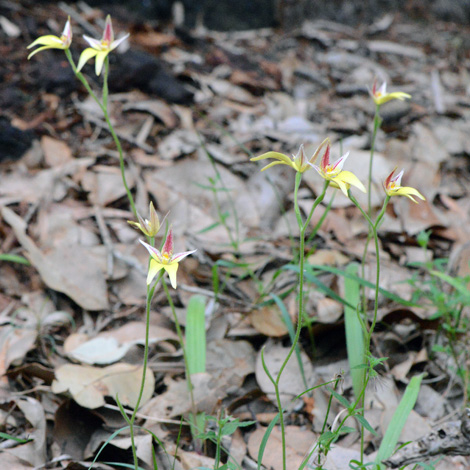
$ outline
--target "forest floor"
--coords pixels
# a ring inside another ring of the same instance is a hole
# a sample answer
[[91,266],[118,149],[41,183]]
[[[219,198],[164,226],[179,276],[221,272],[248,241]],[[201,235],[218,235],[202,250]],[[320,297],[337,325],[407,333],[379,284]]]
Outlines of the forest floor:
[[[373,355],[388,358],[368,394],[366,417],[378,435],[365,434],[366,453],[373,457],[403,391],[413,376],[426,371],[417,402],[399,441],[414,441],[462,420],[469,386],[468,325],[470,294],[466,294],[470,256],[470,78],[469,27],[442,22],[416,22],[397,12],[378,19],[375,23],[354,28],[329,21],[306,21],[294,30],[264,30],[223,33],[199,29],[193,31],[113,16],[115,35],[131,32],[128,42],[110,56],[109,114],[124,148],[127,177],[140,214],[147,215],[150,200],[172,226],[177,251],[198,249],[179,266],[177,289],[170,291],[183,327],[187,305],[194,294],[206,297],[207,363],[196,389],[197,409],[215,417],[227,415],[257,423],[237,429],[223,444],[241,468],[257,468],[258,449],[267,426],[277,414],[272,386],[263,370],[260,353],[263,346],[268,367],[274,369],[291,345],[276,297],[294,322],[297,314],[295,265],[298,232],[293,202],[295,172],[284,164],[263,172],[250,158],[271,150],[292,155],[303,142],[308,156],[325,137],[331,138],[333,160],[349,150],[346,168],[366,182],[375,105],[368,92],[376,78],[413,97],[409,100],[388,102],[381,109],[382,124],[375,146],[372,205],[378,211],[384,198],[382,182],[394,167],[405,170],[404,184],[418,189],[427,199],[414,204],[406,198],[393,198],[379,231],[382,291],[379,297],[379,323],[371,342]],[[145,330],[147,253],[137,240],[143,237],[126,222],[133,219],[121,180],[118,153],[99,109],[73,74],[61,50],[44,51],[27,61],[29,43],[41,35],[59,34],[70,14],[74,35],[71,51],[76,60],[85,45],[82,34],[100,38],[106,13],[85,5],[41,4],[21,0],[0,2],[0,383],[0,431],[22,441],[0,441],[0,464],[13,469],[48,468],[87,469],[102,444],[125,423],[115,403],[115,395],[132,399],[138,391]],[[344,267],[353,261],[360,262],[369,227],[351,201],[332,188],[312,219],[312,231],[333,196],[331,208],[316,236],[306,244],[307,262],[313,271],[306,285],[306,311],[313,328],[301,330],[302,362],[308,387],[342,376],[344,396],[352,397],[344,329]],[[153,431],[170,455],[178,454],[173,468],[214,467],[214,446],[197,451],[184,421],[191,409],[184,374],[184,363],[170,308],[161,288],[152,303],[149,366],[154,380],[138,413],[138,424]],[[289,468],[297,468],[320,434],[330,393],[322,387],[294,402],[289,401],[306,389],[296,360],[289,361],[281,386],[287,407]],[[133,463],[128,435],[115,436],[100,456],[95,468],[119,468],[115,463]],[[348,468],[349,459],[358,457],[359,433],[353,432],[338,440],[326,466],[329,470]],[[439,469],[470,469],[469,459],[442,446],[434,454],[422,454]],[[313,169],[305,172],[299,194],[301,209],[307,214],[324,183]],[[281,469],[279,434],[275,427],[262,462],[266,468]],[[152,437],[138,435],[139,456],[143,466],[151,464]],[[376,262],[372,243],[365,264],[366,277],[373,282]],[[103,81],[89,64],[83,70],[97,94]],[[167,456],[158,445],[159,468],[170,468]],[[341,410],[341,403],[333,401],[329,424]],[[369,314],[373,305],[373,290],[367,289]],[[368,196],[354,193],[365,208]]]

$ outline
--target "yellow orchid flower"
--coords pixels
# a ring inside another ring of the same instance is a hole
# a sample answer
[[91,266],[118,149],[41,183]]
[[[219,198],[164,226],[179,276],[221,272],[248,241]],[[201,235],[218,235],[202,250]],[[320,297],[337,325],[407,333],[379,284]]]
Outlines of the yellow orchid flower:
[[327,137],[318,147],[309,159],[305,156],[303,143],[300,147],[296,155],[290,157],[282,153],[271,151],[256,157],[249,159],[252,161],[257,161],[267,159],[274,159],[275,161],[270,163],[261,170],[262,171],[279,164],[284,164],[289,166],[298,172],[302,173],[309,169],[309,165],[314,163],[325,145],[329,146],[329,140]]
[[376,105],[379,106],[385,103],[394,99],[403,100],[411,98],[411,95],[404,92],[397,92],[387,93],[386,88],[387,90],[387,85],[385,81],[382,84],[378,89],[377,84],[377,80],[375,80],[371,90],[370,94]]
[[173,254],[173,238],[172,229],[170,228],[161,252],[156,248],[140,240],[140,241],[148,251],[151,257],[147,279],[147,284],[150,284],[161,269],[163,269],[168,273],[172,287],[176,289],[177,285],[176,274],[177,276],[178,265],[180,261],[189,255],[195,252],[195,250]]
[[[149,210],[150,218],[148,219],[143,219],[138,213],[137,216],[140,222],[126,221],[131,225],[138,229],[148,237],[155,237],[159,231],[161,224],[157,213],[154,207],[153,202],[150,202]],[[165,216],[161,223],[165,220],[166,216]]]
[[414,196],[420,198],[421,200],[425,200],[425,198],[419,191],[414,188],[410,187],[405,187],[401,186],[401,181],[404,171],[403,169],[397,176],[393,176],[396,170],[396,167],[386,179],[384,183],[384,187],[385,191],[388,196],[405,196],[412,200],[413,202],[418,203],[413,197]]
[[342,170],[345,162],[349,155],[349,152],[342,156],[333,164],[330,163],[330,145],[328,144],[327,148],[322,158],[320,166],[314,165],[309,163],[324,179],[330,181],[331,186],[340,189],[347,198],[350,186],[355,186],[363,192],[365,193],[366,189],[359,179],[351,172]]
[[110,52],[116,48],[129,37],[129,33],[117,40],[114,40],[114,34],[110,15],[107,15],[104,32],[101,40],[98,40],[85,35],[82,37],[92,46],[84,50],[81,55],[77,67],[77,71],[78,73],[91,58],[96,57],[95,62],[95,72],[98,77],[101,73],[105,59]]
[[70,18],[69,16],[63,31],[60,37],[53,35],[48,35],[42,36],[38,38],[32,43],[26,47],[29,49],[36,46],[43,46],[38,48],[28,55],[28,60],[37,53],[47,49],[59,49],[64,50],[69,48],[72,41],[72,31],[70,22]]

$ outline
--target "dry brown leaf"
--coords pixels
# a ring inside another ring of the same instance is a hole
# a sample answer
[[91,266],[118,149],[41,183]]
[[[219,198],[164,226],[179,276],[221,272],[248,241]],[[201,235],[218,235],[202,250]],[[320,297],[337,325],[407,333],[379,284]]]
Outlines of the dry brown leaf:
[[259,332],[266,336],[275,337],[280,337],[286,335],[288,332],[287,328],[281,317],[281,315],[277,306],[267,306],[254,310],[250,315],[250,320],[254,328]]
[[198,468],[214,468],[215,461],[213,458],[207,457],[198,453],[185,451],[181,449],[178,449],[178,456],[184,470],[192,470]]
[[19,328],[15,326],[5,325],[7,326],[0,327],[0,375],[3,376],[6,372],[11,364],[20,359],[23,359],[28,352],[35,347],[38,332],[36,329],[28,328]]
[[[311,361],[305,353],[301,350],[301,356],[303,368],[307,384],[304,384],[298,362],[295,354],[292,355],[283,372],[279,385],[279,389],[282,403],[284,407],[289,407],[293,406],[291,400],[296,396],[302,393],[314,384],[316,377]],[[290,347],[283,347],[281,342],[270,339],[268,339],[263,349],[265,363],[272,377],[276,380],[280,368],[288,353]],[[260,351],[258,354],[256,362],[256,379],[262,391],[275,403],[274,387],[263,368]]]
[[175,113],[168,104],[161,100],[152,99],[154,100],[148,100],[132,102],[127,103],[123,107],[123,111],[127,111],[130,110],[146,112],[157,118],[162,121],[166,128],[171,129],[177,126],[178,123],[178,119]]
[[[311,431],[294,426],[286,426],[286,455],[289,468],[299,468],[310,449],[316,442],[316,435]],[[274,427],[265,448],[262,460],[262,464],[269,469],[278,470],[282,470],[282,455],[281,432],[279,427]],[[250,435],[248,443],[248,450],[251,457],[257,461],[259,449],[266,430],[265,428],[258,428]]]
[[[24,462],[26,462],[35,467],[42,467],[46,461],[46,420],[43,406],[40,402],[33,398],[27,397],[16,399],[16,403],[23,413],[26,419],[31,425],[33,430],[29,432],[29,437],[32,441],[7,450],[9,453],[14,455]],[[11,467],[16,469],[18,467]]]
[[[142,322],[129,322],[119,328],[98,334],[96,337],[89,339],[87,335],[73,333],[65,340],[64,349],[68,356],[76,360],[86,364],[110,364],[123,358],[133,345],[145,343],[145,335],[146,325]],[[168,340],[178,341],[177,335],[172,331],[163,327],[155,325],[150,325],[149,332],[149,344],[159,342],[161,347],[165,345],[162,343]],[[166,350],[174,351],[167,343]]]
[[26,235],[26,225],[23,220],[7,207],[2,207],[3,218],[13,229],[18,240],[25,250],[30,261],[37,270],[45,284],[51,288],[67,295],[82,307],[88,310],[102,310],[108,307],[107,288],[103,273],[90,253],[88,248],[79,245],[72,247],[60,247],[51,250],[47,253],[43,253],[36,245],[31,238]]
[[[164,381],[167,387],[165,392],[153,398],[142,408],[141,413],[144,415],[161,419],[166,418],[171,418],[184,415],[192,411],[192,407],[188,387],[186,380],[179,380],[177,381],[167,377]],[[194,401],[198,410],[210,414],[214,414],[216,406],[222,398],[226,396],[227,388],[224,382],[217,381],[208,373],[198,373],[191,376],[192,383],[194,388],[193,393]]]
[[[141,366],[136,366],[129,364],[119,363],[103,368],[66,364],[59,367],[55,370],[56,379],[52,384],[52,390],[55,394],[70,392],[75,401],[81,406],[93,409],[105,405],[105,395],[113,398],[117,395],[122,404],[134,407],[137,402],[143,370]],[[153,372],[148,368],[141,404],[145,404],[151,397],[154,391],[155,383]]]
[[41,139],[41,145],[44,155],[45,160],[48,166],[52,167],[61,165],[73,159],[72,153],[68,145],[64,142],[48,136],[43,136]]
[[226,391],[235,390],[241,386],[247,375],[255,371],[255,352],[253,347],[249,342],[240,340],[234,341],[227,339],[219,339],[211,342],[207,345],[206,362],[206,369],[217,382],[219,388]]
[[[91,192],[88,197],[91,203],[101,206],[105,206],[126,195],[126,191],[123,185],[121,172],[119,168],[106,166],[95,166],[92,171],[87,171],[84,175],[81,182],[84,190]],[[134,177],[132,171],[126,171],[126,178],[129,188],[134,187]]]

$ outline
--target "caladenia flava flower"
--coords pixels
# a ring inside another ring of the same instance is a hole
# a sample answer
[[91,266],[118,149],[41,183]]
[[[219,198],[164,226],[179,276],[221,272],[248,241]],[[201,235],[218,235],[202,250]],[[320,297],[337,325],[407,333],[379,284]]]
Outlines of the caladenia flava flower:
[[403,100],[411,98],[411,95],[404,92],[396,91],[398,92],[387,93],[387,85],[385,80],[379,88],[377,85],[377,80],[375,80],[372,87],[370,94],[376,105],[379,106],[389,101],[396,99],[403,101]]
[[347,198],[348,196],[348,191],[352,185],[360,190],[365,193],[366,189],[359,179],[351,172],[342,169],[346,160],[349,156],[349,152],[342,156],[335,163],[330,163],[330,146],[328,143],[325,153],[324,153],[319,166],[313,164],[309,164],[326,180],[329,181],[331,186],[340,189]]
[[72,40],[72,30],[69,17],[66,23],[63,31],[60,37],[53,35],[48,35],[42,36],[38,38],[32,43],[26,47],[29,49],[36,46],[42,46],[35,50],[28,56],[28,60],[37,53],[49,49],[56,49],[65,50],[69,48],[71,44]]
[[419,191],[414,188],[401,186],[401,181],[404,171],[403,170],[395,176],[394,175],[396,168],[395,168],[386,179],[384,183],[384,189],[387,195],[391,197],[394,196],[405,196],[412,200],[413,202],[418,203],[413,196],[420,198],[421,200],[425,200],[425,198]]
[[160,229],[161,225],[166,218],[166,214],[161,223],[160,223],[158,215],[154,207],[153,202],[150,202],[149,211],[149,219],[144,219],[138,213],[137,215],[139,222],[128,221],[128,223],[138,229],[147,236],[152,238],[156,236]]
[[168,232],[167,237],[161,251],[141,240],[140,241],[148,251],[151,257],[148,273],[147,280],[148,285],[152,282],[156,275],[163,269],[168,273],[172,287],[176,289],[177,285],[177,281],[176,278],[179,262],[189,255],[195,252],[195,250],[173,254],[173,239],[172,228]]
[[323,150],[326,152],[326,149],[329,145],[329,140],[327,137],[318,147],[309,159],[306,157],[303,144],[300,147],[296,155],[290,157],[282,153],[271,151],[256,157],[249,159],[252,161],[257,161],[267,159],[274,159],[274,161],[263,167],[261,171],[267,170],[273,166],[280,164],[288,165],[296,171],[302,173],[309,169],[309,165],[315,163],[318,157]]
[[83,37],[91,47],[84,50],[81,55],[77,67],[77,71],[78,73],[91,58],[95,57],[95,69],[96,75],[100,76],[104,62],[109,53],[116,48],[129,37],[129,33],[117,40],[114,40],[114,34],[110,15],[107,15],[105,27],[101,40],[98,40],[85,35]]

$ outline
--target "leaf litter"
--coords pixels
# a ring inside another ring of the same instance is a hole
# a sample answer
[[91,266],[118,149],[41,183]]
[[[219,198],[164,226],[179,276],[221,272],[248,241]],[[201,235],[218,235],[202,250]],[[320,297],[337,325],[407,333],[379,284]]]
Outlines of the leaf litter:
[[[417,206],[395,199],[379,231],[384,284],[388,294],[380,297],[379,318],[386,322],[386,331],[377,331],[373,341],[378,355],[389,357],[389,378],[368,412],[379,430],[395,402],[384,393],[396,393],[416,371],[426,370],[431,377],[406,428],[424,436],[433,424],[458,408],[465,395],[461,384],[448,372],[456,365],[444,354],[429,355],[429,337],[436,332],[435,310],[426,305],[398,306],[396,298],[410,299],[413,289],[406,281],[418,272],[406,263],[451,256],[449,271],[468,275],[468,125],[468,57],[458,43],[469,27],[437,21],[425,29],[398,12],[362,30],[319,20],[305,22],[299,30],[237,33],[200,32],[196,41],[186,42],[172,25],[140,28],[134,40],[152,54],[155,47],[164,50],[159,59],[168,67],[167,79],[195,98],[192,107],[171,95],[159,95],[137,82],[125,90],[110,90],[111,113],[129,160],[127,177],[143,211],[151,198],[162,215],[171,210],[175,236],[190,249],[198,248],[198,257],[181,269],[182,286],[174,297],[182,312],[192,294],[203,292],[217,300],[207,321],[208,371],[195,379],[197,404],[210,415],[227,406],[234,416],[253,416],[263,423],[277,412],[272,401],[271,388],[259,359],[263,343],[271,371],[288,346],[288,330],[274,304],[260,298],[259,286],[237,262],[248,260],[266,292],[284,296],[289,314],[296,300],[288,291],[295,283],[295,275],[279,268],[293,258],[290,237],[297,232],[292,205],[292,174],[282,170],[260,174],[248,157],[272,150],[293,154],[302,142],[313,147],[329,134],[335,155],[350,150],[359,173],[366,174],[373,109],[366,89],[377,74],[414,96],[412,102],[383,108],[384,122],[375,147],[373,205],[381,205],[381,179],[396,166],[406,168],[407,185],[418,187],[428,201]],[[71,438],[60,424],[77,417],[76,405],[99,414],[112,413],[116,392],[122,404],[135,404],[143,340],[146,256],[134,247],[139,236],[126,225],[131,216],[126,205],[114,145],[98,110],[81,91],[72,93],[59,78],[49,87],[46,60],[25,62],[26,54],[11,56],[11,79],[0,86],[1,107],[17,132],[34,132],[34,144],[14,162],[15,150],[0,155],[1,252],[24,255],[32,266],[2,264],[0,351],[2,412],[14,401],[16,424],[8,423],[10,433],[30,432],[31,441],[1,452],[3,466],[40,466],[61,455],[53,447]],[[169,449],[175,442],[175,423],[161,424],[160,420],[178,420],[191,411],[180,348],[163,297],[157,297],[151,332],[151,361],[140,420],[159,432]],[[336,273],[322,273],[318,278],[330,293],[312,285],[306,298],[316,349],[314,357],[306,335],[300,356],[309,387],[343,373],[345,353],[342,325],[343,304],[330,294],[343,295],[343,278]],[[361,256],[368,228],[339,193],[316,239],[308,263],[341,268]],[[290,405],[288,444],[293,459],[301,459],[315,441],[326,403],[321,391]],[[32,14],[25,1],[19,1],[12,18],[2,17],[4,51],[23,51],[26,20]],[[249,450],[238,452],[245,465],[255,465],[263,429],[243,428],[236,437]],[[306,389],[294,356],[284,378],[286,403]],[[307,213],[321,188],[313,171],[306,173],[299,206]],[[357,451],[357,442],[343,438],[332,454],[330,465],[341,469],[342,456]],[[71,8],[77,30],[103,16],[99,10],[82,11],[83,5]],[[43,29],[45,17],[63,18],[64,14],[56,4],[35,9],[35,28]],[[98,446],[89,451],[90,435],[82,435],[72,453],[77,462],[95,456]],[[186,435],[179,459],[184,469],[204,464],[190,446]],[[279,469],[276,428],[262,464]],[[99,420],[90,422],[97,442],[104,442],[112,432]],[[150,463],[150,440],[143,437],[138,450],[143,462]],[[421,251],[416,236],[427,229],[432,232],[427,251]],[[213,271],[226,280],[223,293],[213,294]],[[440,405],[438,416],[426,407],[430,395]],[[50,440],[45,419],[56,421],[56,431]],[[366,279],[373,274],[373,258],[366,262]],[[128,437],[114,444],[128,450]],[[452,457],[445,457],[438,469],[451,464]],[[17,399],[17,391],[32,395]],[[45,377],[53,370],[53,384]],[[301,410],[307,402],[313,411]]]

